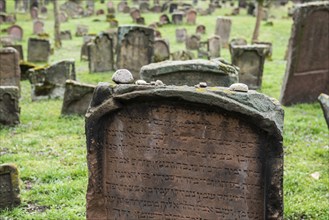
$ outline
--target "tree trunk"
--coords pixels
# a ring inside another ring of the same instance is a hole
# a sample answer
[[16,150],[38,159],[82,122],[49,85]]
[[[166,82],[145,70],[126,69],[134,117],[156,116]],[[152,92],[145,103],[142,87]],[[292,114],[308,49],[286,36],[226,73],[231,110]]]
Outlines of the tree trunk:
[[62,45],[60,37],[60,26],[59,13],[58,0],[53,0],[54,12],[54,26],[55,48],[61,48]]
[[263,14],[263,2],[265,1],[261,0],[258,0],[257,3],[258,3],[257,8],[257,13],[256,22],[253,34],[252,41],[252,42],[257,41],[258,41],[259,33],[260,26]]

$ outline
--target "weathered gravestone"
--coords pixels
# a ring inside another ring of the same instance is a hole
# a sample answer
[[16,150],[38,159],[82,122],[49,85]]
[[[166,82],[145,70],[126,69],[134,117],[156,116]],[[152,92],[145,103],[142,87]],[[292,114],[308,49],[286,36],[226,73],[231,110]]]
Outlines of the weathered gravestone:
[[61,113],[63,115],[85,115],[85,112],[86,113],[93,95],[94,90],[96,86],[96,85],[87,84],[78,82],[73,80],[67,80],[65,86],[65,90],[63,103]]
[[20,26],[16,25],[11,25],[13,26],[10,26],[7,30],[8,35],[11,36],[12,39],[16,41],[21,41],[23,38],[23,30]]
[[170,56],[170,52],[169,43],[163,39],[155,39],[154,44],[154,62],[159,62],[167,60],[169,60]]
[[63,40],[72,40],[72,35],[70,30],[64,30],[66,31],[61,31],[60,34],[60,39]]
[[192,51],[184,50],[178,50],[180,51],[176,51],[172,53],[171,54],[172,60],[179,60],[183,61],[186,60],[190,60],[194,59],[194,55]]
[[30,15],[32,20],[37,19],[38,19],[39,16],[38,15],[39,11],[38,13],[38,8],[36,7],[32,7],[30,10]]
[[169,13],[173,13],[177,10],[178,6],[178,4],[176,3],[170,3],[169,8]]
[[139,5],[139,10],[143,13],[145,13],[149,11],[150,10],[150,6],[148,2],[141,2]]
[[65,84],[66,80],[70,79],[75,80],[76,76],[75,71],[75,62],[72,58],[72,60],[65,60],[59,61],[51,65],[44,68],[29,69],[29,79],[31,84],[32,90],[32,101],[46,99],[63,98],[65,90]]
[[237,66],[240,68],[239,75],[239,82],[246,84],[249,88],[254,89],[260,89],[262,84],[263,69],[266,55],[268,50],[268,45],[246,45],[244,46],[233,46],[231,49],[232,52],[231,55],[232,64]]
[[280,100],[283,105],[289,105],[297,103],[305,103],[314,102],[321,93],[329,94],[329,55],[328,50],[329,46],[329,42],[328,38],[329,34],[329,2],[318,2],[314,3],[304,4],[297,7],[293,17],[294,21],[292,28],[288,51],[288,58],[286,70],[282,88]]
[[37,34],[35,35],[39,34],[44,33],[44,22],[39,20],[35,20],[33,23],[33,34]]
[[115,12],[115,9],[113,1],[109,1],[107,4],[107,13],[112,14],[116,13]]
[[6,13],[6,0],[0,0],[0,12],[2,12]]
[[60,23],[63,23],[68,21],[68,14],[67,16],[66,12],[62,11],[60,11],[58,17],[59,15],[59,19]]
[[230,40],[229,45],[229,50],[232,55],[232,47],[235,46],[243,45],[247,45],[247,43],[246,39],[242,38],[234,38]]
[[252,44],[257,45],[266,45],[268,49],[267,48],[266,57],[269,59],[271,59],[273,53],[272,44],[271,42],[254,41],[253,41]]
[[71,17],[71,18],[75,18],[79,17],[84,14],[84,10],[80,3],[72,1],[66,1],[66,2],[59,6],[61,11],[65,11],[67,15]]
[[96,88],[91,105],[86,115],[87,157],[89,172],[89,181],[87,191],[87,219],[278,219],[283,220],[283,149],[282,145],[283,111],[279,103],[268,97],[255,91],[236,92],[226,88],[215,87],[205,88],[166,86],[119,85],[114,88],[102,83]]
[[194,35],[194,34],[190,36],[187,36],[185,42],[186,49],[191,50],[198,50],[199,48],[200,40],[200,36],[198,35]]
[[225,47],[225,49],[228,45],[231,30],[231,26],[232,24],[231,19],[230,19],[226,17],[217,17],[215,31],[215,35],[217,35],[221,37],[221,47]]
[[15,49],[15,51],[16,49],[19,55],[19,60],[24,60],[24,56],[23,49],[22,45],[14,44],[16,45],[6,45],[3,47],[11,47]]
[[210,59],[215,58],[221,57],[220,56],[221,42],[221,38],[218,36],[215,35],[209,38],[208,39],[208,48],[207,48],[209,52],[209,57]]
[[176,31],[176,42],[181,43],[181,42],[185,42],[187,36],[187,32],[186,28],[177,28]]
[[119,26],[118,31],[117,59],[116,62],[118,69],[128,69],[133,75],[135,80],[139,78],[139,72],[141,67],[150,63],[153,61],[154,49],[154,31],[152,28],[148,28],[143,26],[130,26]]
[[196,28],[196,34],[205,34],[206,32],[206,26],[202,25],[198,25]]
[[136,22],[139,17],[140,19],[141,15],[140,10],[136,8],[132,8],[130,12],[130,15],[133,20],[133,22]]
[[19,88],[20,88],[20,73],[19,60],[20,62],[19,54],[17,50],[11,47],[7,47],[5,48],[1,48],[0,51],[0,86],[15,86]]
[[117,6],[118,13],[119,12],[123,12],[126,6],[127,7],[128,6],[126,1],[121,1]]
[[[14,125],[19,124],[20,120],[19,119],[20,113],[19,102],[20,92],[18,87],[14,86],[2,86],[1,84],[0,89],[0,124],[13,126]],[[1,190],[1,180],[0,183],[0,200],[2,199]],[[0,204],[0,208],[1,210],[1,206]]]
[[180,11],[172,13],[172,23],[178,25],[182,24],[183,22],[184,14],[185,16],[184,12],[181,12]]
[[4,210],[2,209],[8,208],[19,205],[21,201],[19,193],[20,193],[19,183],[19,179],[17,167],[13,164],[0,164],[0,210]]
[[45,39],[33,38],[29,38],[28,43],[28,61],[31,62],[48,62],[48,59],[50,54],[51,48],[49,40]]
[[199,60],[176,61],[166,61],[158,63],[153,63],[142,67],[140,73],[140,78],[148,82],[159,80],[168,85],[184,85],[193,86],[201,82],[206,82],[210,86],[229,86],[234,83],[238,82],[238,70],[234,66],[215,60],[210,61],[206,60],[198,59]]
[[324,115],[328,128],[329,128],[329,95],[327,95],[323,93],[322,92],[318,98],[319,103],[320,102]]
[[77,25],[76,33],[75,36],[79,37],[84,36],[88,34],[89,28],[87,25]]
[[192,9],[190,9],[186,14],[186,20],[187,24],[195,25],[196,23],[197,14],[196,10]]
[[161,25],[168,24],[170,23],[170,19],[169,19],[168,15],[164,14],[162,14],[159,19]]
[[92,43],[88,44],[88,51],[89,71],[90,73],[97,72],[104,72],[109,71],[114,69],[114,62],[113,45],[113,41],[109,34],[107,33],[103,33],[101,34],[95,38]]

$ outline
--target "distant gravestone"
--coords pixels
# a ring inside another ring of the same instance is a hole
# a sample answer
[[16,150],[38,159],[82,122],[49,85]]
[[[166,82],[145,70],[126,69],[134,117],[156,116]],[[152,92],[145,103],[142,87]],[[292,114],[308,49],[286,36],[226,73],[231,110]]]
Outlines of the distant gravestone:
[[38,19],[38,8],[37,7],[33,7],[30,9],[30,13],[31,19],[32,19],[35,20],[33,19]]
[[253,44],[256,45],[265,45],[269,48],[268,49],[266,53],[266,57],[270,59],[271,59],[273,53],[272,44],[271,42],[270,42],[254,41]]
[[167,85],[185,85],[192,86],[196,85],[201,82],[206,82],[210,86],[225,86],[227,87],[234,83],[238,82],[238,70],[234,66],[226,64],[220,61],[216,60],[210,60],[197,59],[199,60],[175,61],[168,61],[146,65],[141,68],[140,74],[140,78],[148,82],[153,81],[160,80]]
[[323,93],[321,93],[318,98],[318,102],[319,101],[324,114],[325,119],[328,127],[329,129],[329,95],[327,95]]
[[283,111],[279,103],[268,97],[255,91],[236,92],[226,88],[211,87],[205,88],[161,86],[117,85],[115,89],[107,84],[100,84],[96,89],[91,105],[86,115],[86,125],[87,159],[89,175],[86,216],[88,220],[95,219],[278,219],[283,220],[283,149],[282,145]]
[[[2,210],[6,208],[10,208],[16,206],[18,206],[21,202],[19,192],[20,194],[19,181],[19,176],[17,167],[13,164],[0,164],[0,210]],[[2,90],[0,86],[0,88],[0,94],[3,95],[1,94]]]
[[168,42],[167,42],[163,39],[156,39],[154,42],[154,62],[159,62],[167,60],[169,60],[170,56],[170,50]]
[[75,36],[80,37],[88,34],[89,28],[87,25],[77,25],[77,27],[76,31]]
[[184,12],[175,12],[173,13],[172,14],[172,23],[178,25],[182,24],[183,22]]
[[208,39],[208,44],[209,58],[211,59],[220,57],[221,43],[221,38],[218,36],[215,35],[209,38]]
[[112,1],[109,1],[107,4],[107,13],[110,14],[114,14],[115,13],[115,9],[114,5]]
[[11,25],[13,26],[10,26],[7,30],[8,35],[11,36],[12,39],[16,41],[22,41],[23,37],[23,30],[20,26],[16,25]]
[[180,43],[185,42],[185,41],[187,37],[187,32],[186,28],[177,28],[176,31],[176,42]]
[[29,78],[31,84],[32,90],[32,101],[35,101],[45,99],[63,98],[65,90],[65,84],[66,80],[70,79],[75,80],[76,76],[75,71],[75,60],[63,60],[55,63],[49,66],[42,68],[30,69]]
[[0,14],[1,12],[6,13],[6,0],[0,0]]
[[22,45],[14,44],[16,45],[7,45],[3,47],[11,47],[15,49],[15,51],[16,49],[19,55],[19,60],[24,60],[24,56],[23,49]]
[[231,30],[231,26],[232,24],[231,19],[224,17],[217,17],[216,23],[215,34],[221,37],[221,46],[226,48],[228,45]]
[[135,8],[133,9],[131,9],[130,14],[130,15],[132,18],[135,23],[139,17],[140,18],[141,17],[140,10]]
[[171,3],[169,6],[169,13],[174,13],[177,9],[178,8],[178,4],[176,3]]
[[97,36],[93,42],[88,45],[88,51],[89,71],[90,73],[97,72],[104,72],[109,71],[114,69],[114,62],[113,45],[113,41],[111,37],[107,33],[103,33],[98,36]]
[[194,59],[194,55],[193,52],[184,50],[179,50],[181,51],[176,51],[172,53],[171,54],[172,60],[182,61],[186,60],[190,60]]
[[141,26],[119,26],[118,33],[117,59],[117,69],[128,69],[133,75],[135,79],[139,78],[138,72],[139,73],[141,67],[150,63],[153,61],[154,49],[154,31],[153,29]]
[[44,22],[39,20],[35,20],[33,23],[33,34],[37,34],[35,35],[39,34],[44,33]]
[[60,35],[61,40],[72,40],[72,35],[70,30],[64,30],[66,31],[62,31],[61,30]]
[[232,50],[231,52],[233,46],[238,46],[247,45],[247,40],[243,38],[234,38],[230,40],[229,45],[229,49],[231,54],[232,54]]
[[121,1],[117,6],[118,12],[124,12],[125,7],[127,6],[127,2],[123,1]]
[[46,15],[48,12],[48,10],[46,6],[42,6],[40,10],[41,14]]
[[206,26],[202,25],[198,25],[196,28],[196,34],[205,34],[206,32]]
[[186,49],[191,50],[197,50],[199,49],[200,37],[198,35],[194,35],[194,34],[190,36],[188,36],[186,37],[185,46],[186,44]]
[[140,17],[136,19],[136,23],[140,25],[145,25],[145,18],[144,17]]
[[[14,125],[19,124],[20,120],[19,118],[20,116],[20,112],[19,103],[20,91],[18,87],[14,86],[4,86],[0,85],[0,124],[5,125],[13,126]],[[3,194],[2,181],[1,181],[0,182],[0,209],[7,205],[3,199],[9,199],[4,197]],[[0,167],[0,181],[1,180],[1,169]]]
[[139,5],[139,11],[140,9],[141,13],[145,13],[149,11],[150,10],[150,6],[148,2],[141,2]]
[[63,23],[68,21],[68,15],[65,13],[67,12],[61,11],[59,13],[59,19],[60,23]]
[[163,11],[161,9],[163,8],[158,4],[156,4],[149,10],[152,11],[154,13],[160,13]]
[[93,95],[94,90],[96,86],[96,85],[87,84],[78,82],[73,80],[67,80],[65,86],[65,90],[63,103],[61,113],[63,115],[85,115],[85,112],[86,113]]
[[232,64],[237,66],[240,68],[239,77],[239,82],[246,84],[249,88],[254,89],[260,89],[262,84],[262,80],[265,58],[268,48],[266,45],[247,45],[243,46],[233,46],[231,49],[232,53],[231,56],[232,60]]
[[287,66],[282,88],[280,100],[283,105],[291,105],[297,103],[305,103],[314,102],[321,93],[329,94],[329,55],[328,50],[329,46],[329,42],[328,38],[329,34],[329,2],[318,2],[314,3],[304,4],[297,7],[293,17],[294,21],[292,28],[288,51],[288,57]]
[[165,24],[169,24],[170,22],[170,20],[168,16],[169,15],[163,14],[161,15],[159,21],[160,19],[160,24],[164,25]]
[[50,53],[51,48],[49,40],[45,39],[31,38],[29,38],[28,43],[28,61],[31,62],[48,62],[48,60]]
[[20,88],[20,73],[19,60],[20,62],[19,54],[17,50],[11,47],[7,47],[5,48],[1,48],[0,51],[0,86],[15,86],[19,88]]
[[197,14],[196,10],[192,9],[190,9],[186,14],[186,20],[187,24],[195,25],[196,23]]

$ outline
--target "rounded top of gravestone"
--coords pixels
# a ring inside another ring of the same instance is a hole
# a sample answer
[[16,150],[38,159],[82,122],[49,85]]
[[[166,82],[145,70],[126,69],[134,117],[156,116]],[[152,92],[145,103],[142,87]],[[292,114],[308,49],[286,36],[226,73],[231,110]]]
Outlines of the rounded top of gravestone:
[[134,79],[132,74],[129,70],[125,69],[120,69],[118,70],[113,74],[112,79],[115,83],[120,84],[129,84],[134,82]]
[[2,48],[0,49],[1,53],[17,53],[17,50],[15,48],[11,47],[4,47],[6,48]]
[[233,91],[244,92],[248,92],[248,86],[246,84],[240,83],[235,83],[233,84],[228,88]]

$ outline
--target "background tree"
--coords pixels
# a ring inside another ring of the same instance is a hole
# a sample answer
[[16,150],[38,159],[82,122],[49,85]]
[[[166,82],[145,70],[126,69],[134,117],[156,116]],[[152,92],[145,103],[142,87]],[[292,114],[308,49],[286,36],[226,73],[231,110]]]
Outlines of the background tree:
[[60,28],[59,11],[58,0],[53,0],[54,12],[54,26],[55,48],[61,48],[62,45],[60,37]]
[[252,38],[252,42],[256,41],[258,40],[259,34],[260,25],[263,15],[263,9],[265,0],[256,0],[257,4],[257,8],[256,21],[253,34]]

